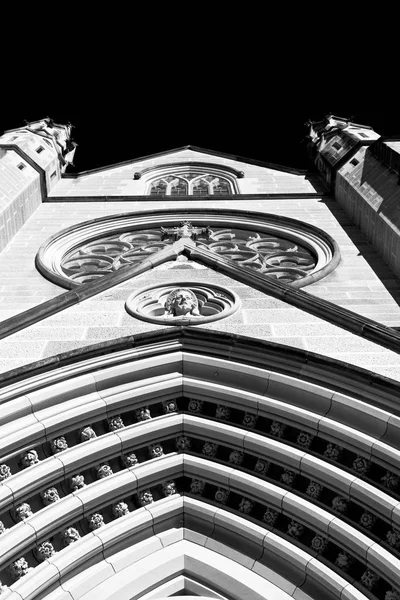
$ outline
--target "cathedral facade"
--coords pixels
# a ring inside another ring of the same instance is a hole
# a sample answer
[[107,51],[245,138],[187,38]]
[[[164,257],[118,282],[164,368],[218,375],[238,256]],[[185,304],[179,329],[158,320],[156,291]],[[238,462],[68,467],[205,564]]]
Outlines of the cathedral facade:
[[230,600],[400,600],[400,591],[400,257],[400,140],[384,139],[369,127],[330,115],[322,121],[309,123],[308,150],[316,169],[310,172],[188,146],[77,174],[67,173],[75,151],[70,128],[45,118],[0,136],[0,504],[0,598],[12,600],[160,600],[172,597]]

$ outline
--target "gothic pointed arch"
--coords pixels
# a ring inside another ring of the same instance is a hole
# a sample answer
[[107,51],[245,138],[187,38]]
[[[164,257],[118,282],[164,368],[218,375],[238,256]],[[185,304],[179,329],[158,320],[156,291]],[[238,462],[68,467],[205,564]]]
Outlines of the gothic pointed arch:
[[222,165],[210,163],[180,163],[161,165],[157,167],[144,170],[139,176],[145,179],[145,185],[146,193],[151,196],[178,196],[182,195],[197,196],[227,196],[239,193],[238,187],[236,182],[237,178],[242,177],[243,173],[236,170]]
[[[21,597],[52,599],[55,588],[93,598],[152,598],[151,593],[179,576],[199,581],[214,594],[233,600],[249,597],[264,599],[268,590],[280,599],[302,593],[313,599],[391,599],[397,594],[400,563],[398,403],[399,384],[337,361],[295,349],[215,332],[180,328],[117,340],[105,347],[101,344],[59,357],[56,365],[38,363],[10,373],[2,388],[1,445],[1,583]],[[217,584],[225,572],[227,586]]]

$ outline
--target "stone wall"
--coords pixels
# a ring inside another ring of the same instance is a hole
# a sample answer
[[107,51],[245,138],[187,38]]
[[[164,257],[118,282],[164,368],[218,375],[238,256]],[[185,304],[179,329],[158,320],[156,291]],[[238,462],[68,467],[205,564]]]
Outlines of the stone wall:
[[[0,341],[1,360],[0,365],[2,372],[58,353],[127,335],[132,335],[165,327],[143,322],[128,315],[124,308],[125,299],[134,291],[158,281],[163,283],[180,280],[194,280],[225,285],[238,294],[242,302],[242,309],[230,317],[201,327],[245,335],[276,342],[337,358],[397,379],[400,365],[398,355],[375,344],[362,339],[284,302],[270,297],[209,269],[187,268],[171,263],[96,296]],[[339,244],[342,259],[336,270],[320,281],[303,289],[309,293],[391,327],[400,326],[400,310],[395,299],[400,290],[398,281],[333,200],[305,199],[245,201],[212,201],[212,207],[257,211],[291,217],[316,226],[330,234]],[[0,257],[0,267],[4,276],[0,292],[0,319],[4,320],[65,292],[65,290],[45,279],[35,268],[34,257],[40,245],[56,232],[73,224],[102,216],[143,210],[142,202],[47,203],[42,205],[25,225]],[[166,200],[146,204],[149,210],[175,207],[175,202]],[[185,203],[186,208],[202,208],[202,202],[195,200]]]
[[371,151],[364,147],[356,153],[354,157],[339,170],[336,178],[335,197],[354,223],[359,227],[367,239],[378,251],[397,276],[400,276],[400,197],[399,174],[376,158]]

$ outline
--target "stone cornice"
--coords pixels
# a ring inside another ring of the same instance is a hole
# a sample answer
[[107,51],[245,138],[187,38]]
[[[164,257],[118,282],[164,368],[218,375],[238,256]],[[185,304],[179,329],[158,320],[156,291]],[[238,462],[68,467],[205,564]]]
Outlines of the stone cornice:
[[[121,195],[69,196],[50,196],[43,201],[49,203],[105,202],[145,202],[153,204],[156,203],[165,204],[165,202],[173,201],[173,203],[190,201],[194,203],[199,202],[198,197],[190,196],[164,196],[159,199],[155,196],[143,195],[131,196]],[[272,200],[283,199],[288,200],[292,199],[295,200],[312,198],[313,199],[331,197],[330,192],[309,192],[305,193],[285,193],[245,194],[238,194],[219,196],[212,195],[206,196],[201,196],[201,202],[205,201],[208,202],[219,203],[229,201],[239,202],[257,200]]]
[[215,156],[236,161],[243,162],[294,174],[303,175],[310,173],[307,170],[288,167],[268,162],[213,150],[203,148],[191,145],[188,145],[171,149],[148,155],[146,155],[106,166],[80,172],[81,173],[74,173],[64,174],[62,178],[77,178],[81,176],[116,168],[122,167],[149,159],[153,159],[159,157],[187,150]]

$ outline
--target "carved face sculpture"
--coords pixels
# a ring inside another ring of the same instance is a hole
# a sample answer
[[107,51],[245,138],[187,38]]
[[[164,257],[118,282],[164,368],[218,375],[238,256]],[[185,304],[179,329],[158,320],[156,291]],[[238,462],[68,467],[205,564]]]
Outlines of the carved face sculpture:
[[200,316],[198,308],[198,300],[194,293],[189,289],[182,289],[174,289],[168,296],[165,304],[165,308],[168,315],[175,316],[183,316],[187,315]]

